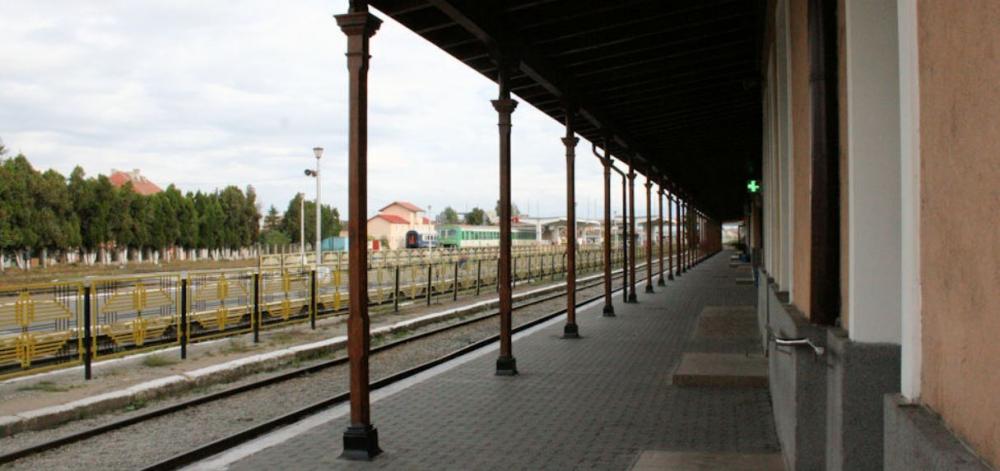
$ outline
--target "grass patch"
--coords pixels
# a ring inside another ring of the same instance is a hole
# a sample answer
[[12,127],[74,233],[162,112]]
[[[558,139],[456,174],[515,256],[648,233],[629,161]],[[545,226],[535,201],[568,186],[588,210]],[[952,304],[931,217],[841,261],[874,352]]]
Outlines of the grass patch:
[[31,391],[54,392],[67,392],[75,387],[71,385],[60,385],[50,381],[42,381],[30,385],[22,386],[17,388],[18,391]]
[[135,399],[123,409],[128,412],[139,410],[146,407],[148,404],[147,400],[143,399]]
[[402,328],[396,330],[391,333],[391,339],[396,340],[404,338],[409,336],[413,333],[413,329],[406,328]]
[[142,364],[147,367],[159,367],[170,366],[179,362],[176,358],[170,357],[164,355],[156,354],[152,354],[154,355],[149,355],[143,358]]

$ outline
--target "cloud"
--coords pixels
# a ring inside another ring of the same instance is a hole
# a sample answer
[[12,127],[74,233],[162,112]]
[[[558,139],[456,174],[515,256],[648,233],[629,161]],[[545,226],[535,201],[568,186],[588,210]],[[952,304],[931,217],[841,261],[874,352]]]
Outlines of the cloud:
[[[0,22],[5,41],[0,41],[0,136],[12,151],[23,151],[38,168],[54,168],[66,174],[79,164],[91,175],[117,168],[139,168],[161,187],[173,182],[184,190],[209,190],[231,184],[255,186],[263,203],[283,208],[297,191],[313,198],[315,183],[301,172],[316,163],[310,148],[318,145],[327,148],[322,164],[324,201],[346,208],[347,76],[344,57],[345,41],[331,15],[346,11],[346,1],[304,0],[293,2],[246,0],[238,4],[184,0],[38,2],[29,0],[6,0]],[[496,95],[496,85],[377,11],[386,21],[372,41],[369,131],[369,208],[374,209],[391,200],[402,199],[439,210],[448,204],[461,211],[474,206],[493,208],[498,195],[497,115],[488,101]],[[513,200],[525,211],[554,215],[565,213],[565,150],[560,141],[563,126],[523,102],[513,116]],[[602,170],[582,139],[576,153],[578,215],[600,214]],[[614,208],[618,207],[617,179],[613,186]]]

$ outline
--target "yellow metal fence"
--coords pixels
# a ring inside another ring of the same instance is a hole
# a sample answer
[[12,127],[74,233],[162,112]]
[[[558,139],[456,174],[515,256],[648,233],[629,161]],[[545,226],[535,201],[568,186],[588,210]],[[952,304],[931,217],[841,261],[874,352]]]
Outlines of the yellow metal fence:
[[[183,358],[188,343],[253,332],[256,341],[260,330],[308,321],[314,326],[317,319],[345,314],[349,307],[347,256],[326,252],[319,268],[301,265],[301,257],[295,254],[296,263],[276,258],[262,259],[258,269],[213,270],[184,273],[161,273],[114,277],[98,277],[77,281],[30,285],[0,290],[0,379],[48,369],[85,364],[88,378],[91,361],[180,344]],[[499,266],[498,251],[490,248],[433,251],[424,250],[388,251],[369,254],[368,304],[376,309],[400,311],[401,306],[425,304],[496,291]],[[565,249],[560,247],[514,248],[512,271],[514,285],[563,280],[566,272]],[[600,247],[584,247],[577,252],[578,274],[603,270],[603,253]],[[623,257],[620,248],[612,252],[612,265],[620,267]]]

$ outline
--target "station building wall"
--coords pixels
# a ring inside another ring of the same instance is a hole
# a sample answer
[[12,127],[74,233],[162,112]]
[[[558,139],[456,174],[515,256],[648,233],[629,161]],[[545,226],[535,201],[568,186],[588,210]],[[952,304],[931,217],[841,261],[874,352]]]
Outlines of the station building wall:
[[[763,231],[759,312],[769,354],[775,419],[787,465],[794,469],[985,469],[1000,464],[1000,280],[1000,241],[994,234],[1000,214],[1000,30],[1000,3],[984,0],[957,3],[928,0],[838,0],[837,21],[840,170],[841,313],[838,325],[820,326],[810,320],[811,180],[812,167],[808,0],[770,0],[764,58],[763,213],[751,218]],[[828,348],[824,359],[817,360],[811,351],[774,347],[773,337],[805,337]]]
[[1000,266],[1000,239],[996,230],[1000,217],[1000,20],[1000,3],[989,0],[971,0],[958,3],[924,0],[917,2],[917,32],[919,71],[920,221],[920,289],[923,351],[920,402],[937,412],[952,430],[996,466],[1000,464]]

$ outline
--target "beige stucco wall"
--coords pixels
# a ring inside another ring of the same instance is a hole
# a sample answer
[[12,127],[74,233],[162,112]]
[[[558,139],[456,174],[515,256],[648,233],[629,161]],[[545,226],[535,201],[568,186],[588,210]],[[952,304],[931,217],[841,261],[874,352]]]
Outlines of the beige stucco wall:
[[811,102],[809,90],[809,65],[807,31],[807,0],[790,0],[789,14],[792,103],[793,143],[792,148],[794,163],[793,176],[794,180],[793,199],[794,226],[793,231],[793,287],[790,300],[807,316],[809,315],[810,281],[811,213],[810,209],[811,189]]
[[960,2],[920,0],[917,9],[919,66],[921,190],[920,239],[923,349],[922,402],[942,415],[945,423],[995,465],[1000,464],[1000,267],[1000,240],[995,229],[1000,221],[1000,24],[1000,2],[993,0],[964,0]]
[[391,224],[383,218],[372,218],[367,223],[367,230],[369,238],[376,240],[386,239],[391,240]]

